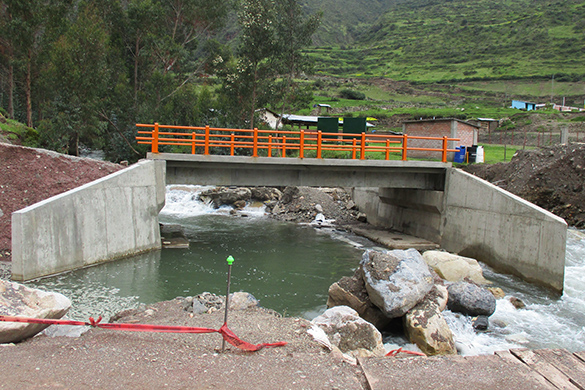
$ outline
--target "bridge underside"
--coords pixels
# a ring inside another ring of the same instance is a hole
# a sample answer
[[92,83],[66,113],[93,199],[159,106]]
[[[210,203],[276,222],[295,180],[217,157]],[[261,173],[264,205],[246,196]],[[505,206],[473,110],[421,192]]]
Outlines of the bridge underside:
[[452,164],[439,162],[366,160],[277,158],[233,156],[182,155],[161,153],[155,154],[150,153],[147,158],[166,160],[166,184],[185,184],[237,186],[284,186],[373,187],[407,188],[440,191],[444,191],[446,170]]

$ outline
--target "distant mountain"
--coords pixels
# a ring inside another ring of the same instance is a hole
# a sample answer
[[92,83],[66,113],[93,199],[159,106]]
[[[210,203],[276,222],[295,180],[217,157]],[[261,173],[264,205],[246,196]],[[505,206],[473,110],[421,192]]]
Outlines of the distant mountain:
[[[310,51],[316,62],[316,68],[320,73],[346,76],[357,75],[383,75],[398,79],[418,81],[445,81],[463,79],[480,79],[552,77],[576,80],[585,77],[585,2],[574,0],[424,0],[398,1],[332,0],[306,0],[308,9],[326,9],[323,25],[316,38],[320,46]],[[339,47],[331,47],[336,36]]]
[[351,44],[354,40],[355,36],[359,31],[370,28],[384,12],[401,0],[300,0],[304,10],[308,13],[323,12],[322,22],[318,32],[315,36],[315,43],[318,45],[329,45],[333,44],[342,45]]

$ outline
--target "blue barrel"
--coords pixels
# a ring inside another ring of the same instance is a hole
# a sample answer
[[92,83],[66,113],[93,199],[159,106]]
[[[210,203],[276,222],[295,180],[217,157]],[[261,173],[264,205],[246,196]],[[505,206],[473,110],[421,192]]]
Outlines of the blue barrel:
[[460,146],[455,149],[457,149],[457,153],[456,151],[454,157],[454,162],[457,163],[461,163],[465,162],[466,151],[466,147],[464,146]]

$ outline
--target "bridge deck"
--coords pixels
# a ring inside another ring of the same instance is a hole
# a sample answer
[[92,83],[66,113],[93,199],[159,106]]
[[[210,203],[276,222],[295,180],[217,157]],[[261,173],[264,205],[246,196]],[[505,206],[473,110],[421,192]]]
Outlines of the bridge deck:
[[167,169],[167,184],[233,185],[250,186],[283,186],[290,185],[303,186],[380,187],[409,188],[443,190],[446,169],[451,167],[451,163],[431,161],[397,161],[375,160],[325,159],[314,159],[232,156],[175,154],[167,153],[148,153],[148,159],[166,160]]

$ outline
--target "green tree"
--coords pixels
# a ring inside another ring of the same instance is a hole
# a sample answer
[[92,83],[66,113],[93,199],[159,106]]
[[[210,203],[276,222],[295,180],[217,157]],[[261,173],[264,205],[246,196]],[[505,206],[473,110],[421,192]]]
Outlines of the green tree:
[[276,29],[277,43],[277,57],[275,62],[282,79],[282,87],[276,89],[281,91],[279,98],[279,103],[275,104],[280,106],[281,115],[276,126],[278,128],[282,116],[287,108],[295,101],[305,101],[299,98],[306,93],[293,81],[301,74],[310,72],[311,64],[306,55],[301,51],[312,43],[312,37],[318,28],[320,23],[321,13],[318,13],[306,16],[297,0],[279,0],[277,3],[277,25]]
[[90,3],[80,9],[77,17],[67,32],[58,39],[50,55],[51,63],[46,76],[52,80],[55,93],[48,111],[49,117],[39,128],[42,140],[51,144],[54,149],[65,150],[70,154],[78,156],[80,139],[91,146],[101,146],[99,137],[104,125],[99,118],[99,111],[102,99],[106,94],[109,76],[107,60],[108,56],[108,34],[94,6]]
[[276,20],[276,5],[274,0],[241,0],[238,15],[238,19],[242,29],[239,47],[237,51],[238,58],[236,67],[232,69],[230,88],[236,95],[239,102],[242,106],[243,112],[247,112],[247,119],[250,128],[254,128],[254,119],[256,108],[266,103],[271,95],[276,73],[274,61],[278,46],[274,21]]
[[[149,47],[154,39],[161,33],[161,15],[163,11],[161,4],[151,0],[131,0],[128,4],[126,12],[127,16],[125,36],[126,40],[126,50],[131,55],[133,66],[133,83],[134,99],[135,105],[138,98],[138,92],[140,88],[140,79],[139,77],[141,66],[148,67],[148,62],[147,60]],[[145,75],[148,72],[144,71]]]
[[34,85],[44,64],[42,56],[62,28],[68,24],[62,20],[72,1],[46,0],[31,0],[27,1],[11,0],[6,0],[0,3],[0,47],[3,57],[6,70],[5,83],[8,95],[8,111],[10,116],[14,117],[14,93],[16,84],[21,85],[24,98],[24,112],[23,118],[29,128],[33,126],[33,101]]

